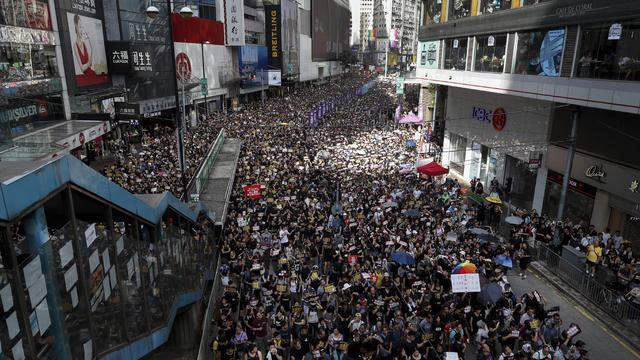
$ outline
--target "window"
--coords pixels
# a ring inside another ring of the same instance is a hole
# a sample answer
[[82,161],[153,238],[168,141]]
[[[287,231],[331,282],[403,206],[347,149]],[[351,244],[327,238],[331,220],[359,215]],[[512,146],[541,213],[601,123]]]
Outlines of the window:
[[509,9],[511,8],[511,0],[479,0],[478,15],[483,14],[488,14],[502,10]]
[[489,36],[476,37],[476,44],[475,67],[474,71],[487,72],[500,72],[504,71],[505,53],[507,35],[491,35]]
[[454,0],[450,2],[449,15],[448,19],[452,20],[470,16],[471,14],[471,6],[472,0]]
[[559,76],[560,69],[560,65],[562,57],[564,40],[564,29],[558,29],[554,30],[538,31],[523,33],[518,33],[518,42],[516,56],[516,66],[515,73],[520,74],[551,76]]
[[0,80],[5,81],[21,81],[25,80],[49,78],[58,76],[54,46],[32,45],[26,44],[4,43],[0,45]]
[[640,81],[640,19],[615,23],[603,23],[585,27],[582,33],[578,56],[576,75],[578,77],[636,81]]
[[444,68],[450,70],[465,70],[466,65],[468,38],[462,38],[460,39],[449,39],[445,40],[445,61]]
[[423,26],[432,23],[438,23],[441,21],[442,5],[442,0],[427,0],[423,2],[424,10],[425,8],[423,21],[421,25]]

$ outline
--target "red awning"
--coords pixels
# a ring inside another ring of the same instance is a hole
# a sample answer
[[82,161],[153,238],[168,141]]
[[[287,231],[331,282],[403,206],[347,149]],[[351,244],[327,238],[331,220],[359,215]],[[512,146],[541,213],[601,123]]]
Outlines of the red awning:
[[432,162],[425,164],[418,167],[417,170],[420,173],[425,174],[431,176],[435,176],[444,175],[449,173],[449,169],[444,167],[439,164],[435,162]]

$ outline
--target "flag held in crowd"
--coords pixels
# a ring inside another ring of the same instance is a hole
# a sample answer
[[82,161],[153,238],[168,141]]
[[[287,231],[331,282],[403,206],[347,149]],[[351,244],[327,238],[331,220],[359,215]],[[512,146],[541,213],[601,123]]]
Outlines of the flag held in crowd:
[[247,185],[243,186],[243,190],[245,195],[253,200],[256,200],[261,198],[261,194],[260,192],[261,188],[261,184],[256,184],[252,185]]

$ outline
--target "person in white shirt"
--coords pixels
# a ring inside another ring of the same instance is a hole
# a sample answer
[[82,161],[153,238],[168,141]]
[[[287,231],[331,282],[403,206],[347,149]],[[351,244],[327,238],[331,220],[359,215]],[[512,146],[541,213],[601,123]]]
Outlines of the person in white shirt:
[[286,226],[282,229],[280,229],[279,234],[280,240],[280,244],[285,245],[287,245],[289,241],[288,237],[290,234]]
[[600,235],[602,235],[602,246],[606,248],[611,238],[610,229],[606,227],[605,232],[604,232]]

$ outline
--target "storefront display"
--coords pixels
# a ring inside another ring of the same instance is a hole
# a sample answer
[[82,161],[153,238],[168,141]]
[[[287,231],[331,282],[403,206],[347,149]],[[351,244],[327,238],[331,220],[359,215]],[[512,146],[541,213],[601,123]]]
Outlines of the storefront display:
[[[585,219],[591,219],[597,188],[571,178],[569,181],[569,190],[566,201],[565,216],[572,221],[576,222],[585,221]],[[548,214],[556,214],[558,210],[558,204],[562,187],[563,175],[550,169],[547,175],[547,183],[544,201],[543,213]]]
[[514,73],[519,74],[549,76],[559,76],[560,72],[560,63],[562,58],[564,43],[564,37],[565,33],[564,29],[554,29],[556,30],[537,31],[518,33],[518,42],[516,52],[516,66]]
[[505,53],[506,49],[507,35],[491,35],[487,36],[480,36],[476,38],[476,43],[475,66],[474,71],[487,72],[503,72],[505,63]]

